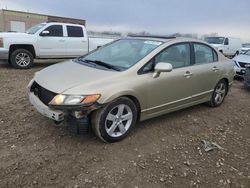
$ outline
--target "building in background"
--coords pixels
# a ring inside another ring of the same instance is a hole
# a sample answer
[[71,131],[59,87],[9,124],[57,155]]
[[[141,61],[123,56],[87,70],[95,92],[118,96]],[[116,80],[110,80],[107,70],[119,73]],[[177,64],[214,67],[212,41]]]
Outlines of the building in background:
[[17,11],[4,9],[0,9],[0,32],[24,32],[29,28],[39,23],[46,22],[56,22],[71,23],[85,25],[86,21],[81,19],[77,19],[64,17],[54,16],[41,14],[26,12]]

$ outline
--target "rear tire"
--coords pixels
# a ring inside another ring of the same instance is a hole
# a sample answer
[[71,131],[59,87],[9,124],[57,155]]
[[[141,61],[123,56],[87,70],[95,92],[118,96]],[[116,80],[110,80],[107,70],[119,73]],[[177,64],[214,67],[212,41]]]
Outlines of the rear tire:
[[31,52],[25,49],[16,49],[18,50],[14,50],[10,55],[10,62],[13,67],[19,69],[28,69],[32,67],[34,63],[34,58]]
[[132,100],[126,97],[121,97],[109,103],[104,107],[96,111],[92,114],[91,119],[92,128],[97,136],[102,140],[105,142],[107,142],[111,143],[119,141],[125,138],[131,131],[135,125],[137,120],[137,110],[136,106]]
[[209,102],[208,103],[209,106],[212,107],[216,107],[220,106],[223,102],[227,94],[228,90],[228,86],[227,82],[223,79],[224,80],[220,80],[215,87],[213,93]]

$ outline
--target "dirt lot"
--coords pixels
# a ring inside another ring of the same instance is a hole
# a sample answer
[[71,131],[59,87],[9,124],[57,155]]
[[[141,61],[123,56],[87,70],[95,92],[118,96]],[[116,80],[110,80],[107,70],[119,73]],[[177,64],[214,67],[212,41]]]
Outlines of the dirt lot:
[[[170,114],[140,123],[129,137],[121,142],[113,144],[106,144],[97,139],[92,132],[85,136],[75,136],[68,132],[65,126],[57,126],[50,120],[42,116],[29,104],[26,94],[26,86],[35,72],[47,66],[47,64],[37,65],[32,70],[15,70],[6,65],[0,65],[0,187],[135,187],[239,187],[250,187],[250,92],[243,89],[243,81],[235,81],[230,93],[221,107],[214,109],[201,105]],[[215,142],[225,149],[205,152],[201,145],[201,140],[210,140]]]

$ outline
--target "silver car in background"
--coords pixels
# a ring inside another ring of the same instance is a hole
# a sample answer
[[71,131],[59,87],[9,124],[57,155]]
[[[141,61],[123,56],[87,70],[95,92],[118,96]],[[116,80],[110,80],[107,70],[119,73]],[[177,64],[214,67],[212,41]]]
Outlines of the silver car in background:
[[234,68],[236,76],[240,77],[244,77],[244,76],[246,72],[246,66],[249,66],[250,64],[250,50],[247,51],[243,54],[241,54],[235,57],[233,60],[235,64]]

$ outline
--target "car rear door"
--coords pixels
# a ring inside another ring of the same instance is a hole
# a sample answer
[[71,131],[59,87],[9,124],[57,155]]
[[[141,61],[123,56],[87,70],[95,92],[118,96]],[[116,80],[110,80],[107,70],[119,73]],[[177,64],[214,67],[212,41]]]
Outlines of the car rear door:
[[67,36],[66,41],[67,56],[71,57],[75,57],[84,55],[84,54],[88,53],[88,40],[87,35],[85,32],[84,28],[81,26],[70,25],[66,25]]
[[[38,37],[37,44],[39,52],[39,57],[44,58],[56,58],[65,57],[66,52],[65,39],[64,34],[63,25],[59,24],[55,24],[49,26],[42,31]],[[45,36],[42,32],[44,31],[48,31],[48,32]]]
[[220,74],[222,68],[221,63],[218,62],[218,55],[216,51],[209,46],[205,44],[201,43],[193,43],[192,46],[192,55],[194,60],[194,64],[192,67],[193,78],[192,83],[192,92],[193,100],[197,101],[198,100],[202,100],[208,97],[212,93],[214,88],[218,81]]

